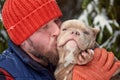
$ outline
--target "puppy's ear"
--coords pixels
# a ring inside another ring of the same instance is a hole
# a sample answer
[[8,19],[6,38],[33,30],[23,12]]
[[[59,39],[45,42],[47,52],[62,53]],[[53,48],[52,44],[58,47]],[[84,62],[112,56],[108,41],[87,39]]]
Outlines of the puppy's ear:
[[92,28],[95,38],[100,31],[100,29],[98,28]]

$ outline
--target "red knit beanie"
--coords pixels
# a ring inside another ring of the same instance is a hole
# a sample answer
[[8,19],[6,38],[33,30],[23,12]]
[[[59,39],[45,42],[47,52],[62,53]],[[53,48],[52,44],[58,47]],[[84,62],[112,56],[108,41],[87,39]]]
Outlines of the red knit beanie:
[[55,0],[6,0],[6,2],[4,4],[2,11],[2,15],[3,23],[8,33],[8,34],[13,42],[18,45],[20,44],[29,37],[37,30],[42,26],[48,22],[52,19],[58,17],[60,17],[62,14]]

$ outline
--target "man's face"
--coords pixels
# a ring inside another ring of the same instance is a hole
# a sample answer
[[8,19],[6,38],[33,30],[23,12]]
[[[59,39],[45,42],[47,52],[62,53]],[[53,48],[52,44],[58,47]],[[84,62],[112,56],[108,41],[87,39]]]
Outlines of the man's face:
[[57,38],[59,34],[59,27],[61,23],[60,20],[56,19],[54,19],[52,20],[45,25],[37,31],[31,36],[30,37],[27,41],[29,45],[29,46],[28,50],[30,54],[31,54],[37,58],[38,58],[42,59],[41,58],[46,60],[47,58],[47,62],[49,59],[49,62],[54,63],[52,64],[56,65],[59,59],[57,48]]

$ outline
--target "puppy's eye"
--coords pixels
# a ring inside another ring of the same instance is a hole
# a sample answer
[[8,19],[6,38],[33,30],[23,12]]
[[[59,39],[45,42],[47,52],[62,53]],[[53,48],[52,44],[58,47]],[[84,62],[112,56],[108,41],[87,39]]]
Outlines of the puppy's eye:
[[66,31],[68,29],[64,28],[63,27],[62,31]]
[[89,32],[87,31],[82,32],[87,35],[89,35]]

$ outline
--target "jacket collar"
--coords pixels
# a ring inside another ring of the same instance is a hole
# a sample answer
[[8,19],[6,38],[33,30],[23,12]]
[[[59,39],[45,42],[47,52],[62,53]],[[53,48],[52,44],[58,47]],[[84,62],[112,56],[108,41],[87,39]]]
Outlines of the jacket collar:
[[[50,70],[50,72],[53,72],[54,73],[54,69],[56,68],[52,64],[50,64],[45,68],[45,67],[43,67],[41,64],[33,60],[29,55],[27,55],[27,53],[25,52],[21,48],[13,43],[12,41],[9,41],[8,45],[9,45],[10,50],[12,50],[24,63],[29,65],[29,66],[32,67],[34,70],[38,71],[38,72],[42,70],[46,70],[49,69]],[[47,68],[47,69],[46,68]]]

